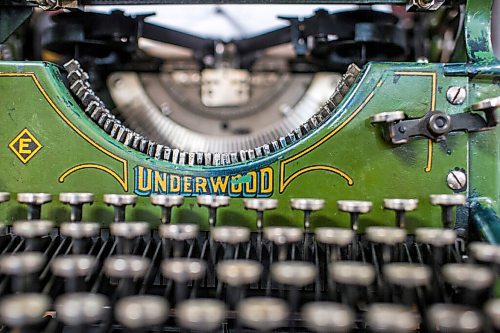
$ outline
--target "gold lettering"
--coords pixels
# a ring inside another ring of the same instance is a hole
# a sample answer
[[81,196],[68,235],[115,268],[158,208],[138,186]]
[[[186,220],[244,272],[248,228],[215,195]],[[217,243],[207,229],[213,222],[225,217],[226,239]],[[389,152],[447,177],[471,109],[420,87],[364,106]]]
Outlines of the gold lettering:
[[195,177],[195,191],[197,194],[204,193],[208,193],[207,186],[207,182],[206,178],[202,177]]
[[267,194],[272,193],[273,189],[273,169],[269,167],[260,170],[261,172],[261,194]]
[[167,174],[163,172],[155,171],[154,174],[154,189],[155,193],[166,193],[167,191]]
[[148,168],[145,168],[141,166],[138,167],[137,178],[138,176],[137,182],[138,190],[142,192],[147,192],[151,191],[152,185],[151,174],[152,176],[152,170]]
[[252,172],[248,172],[248,174],[251,178],[251,181],[246,183],[245,186],[245,190],[247,194],[254,194],[257,192],[258,180],[258,176],[256,172],[254,171],[250,171]]
[[33,141],[29,138],[20,138],[19,141],[19,153],[22,154],[31,154],[32,151],[29,148],[29,143],[30,143]]
[[210,181],[212,186],[212,189],[214,193],[226,193],[229,177],[220,177],[221,176],[214,178],[215,177],[210,177]]
[[180,192],[181,186],[180,182],[180,178],[178,175],[170,174],[170,183],[169,185],[170,193],[176,193]]
[[192,191],[192,177],[190,176],[184,176],[183,179],[183,192],[186,193],[191,193]]

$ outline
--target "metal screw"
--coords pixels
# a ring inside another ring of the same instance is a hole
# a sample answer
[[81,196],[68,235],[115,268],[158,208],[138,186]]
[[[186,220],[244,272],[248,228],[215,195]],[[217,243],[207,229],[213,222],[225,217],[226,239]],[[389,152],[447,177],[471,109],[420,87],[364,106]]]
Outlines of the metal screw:
[[452,170],[447,176],[447,183],[449,187],[453,190],[462,190],[466,187],[467,183],[467,178],[466,173],[460,170]]
[[465,88],[456,86],[451,86],[453,87],[449,87],[449,88],[446,95],[448,102],[454,105],[460,105],[464,103],[467,94]]
[[428,8],[434,4],[434,0],[418,0],[418,5],[422,8],[426,8],[424,9]]

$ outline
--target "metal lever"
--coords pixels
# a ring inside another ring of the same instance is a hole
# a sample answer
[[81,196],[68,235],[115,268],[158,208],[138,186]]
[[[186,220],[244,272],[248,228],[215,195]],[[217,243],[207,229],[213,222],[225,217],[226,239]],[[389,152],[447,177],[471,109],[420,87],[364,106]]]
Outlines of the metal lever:
[[392,112],[385,112],[374,115],[371,119],[372,124],[381,124],[384,138],[394,144],[402,144],[406,143],[413,137],[425,137],[437,141],[443,141],[449,133],[458,131],[475,132],[488,130],[496,127],[498,123],[498,118],[496,111],[500,103],[500,96],[494,98],[486,99],[471,106],[471,111],[484,112],[484,117],[477,113],[467,112],[456,114],[448,114],[444,112],[437,111],[429,112],[421,118],[408,119],[404,113],[400,111]]

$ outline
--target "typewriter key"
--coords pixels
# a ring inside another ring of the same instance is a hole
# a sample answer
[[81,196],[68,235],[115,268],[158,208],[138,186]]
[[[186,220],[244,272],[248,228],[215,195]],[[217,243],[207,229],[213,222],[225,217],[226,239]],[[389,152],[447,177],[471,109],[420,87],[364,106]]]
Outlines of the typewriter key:
[[18,330],[21,332],[37,332],[37,328],[30,329],[28,327],[42,322],[45,314],[50,308],[51,301],[49,297],[43,294],[31,293],[22,293],[24,294],[9,295],[2,298],[0,304],[0,316],[1,322],[5,324],[14,331]]
[[230,244],[234,245],[242,243],[248,242],[250,238],[250,229],[245,227],[227,226],[221,226],[215,227],[211,230],[211,236],[213,240],[217,242]]
[[413,288],[418,287],[425,286],[429,284],[432,276],[431,268],[425,265],[409,263],[389,263],[383,267],[383,274],[385,278],[389,283],[403,287]]
[[12,276],[11,281],[13,292],[20,292],[37,291],[37,280],[35,277],[36,273],[40,272],[46,261],[42,253],[36,252],[22,252],[18,253],[1,255],[0,260],[0,273]]
[[489,294],[489,292],[495,281],[495,276],[492,270],[483,266],[473,264],[451,263],[443,266],[442,270],[442,274],[446,282],[455,287],[463,289],[461,303],[468,305],[481,305]]
[[493,299],[488,301],[485,306],[484,309],[489,321],[492,331],[496,332],[500,332],[500,298],[496,298],[498,299]]
[[114,278],[132,278],[130,279],[140,278],[144,276],[147,270],[150,265],[150,260],[144,257],[133,255],[114,255],[107,258],[104,263],[104,270],[107,275]]
[[178,304],[187,298],[187,286],[188,282],[202,279],[206,275],[207,265],[204,261],[198,259],[182,258],[164,259],[161,265],[161,269],[163,276],[176,282],[175,291],[176,304]]
[[368,227],[366,230],[366,236],[368,240],[374,243],[382,244],[392,246],[404,242],[406,238],[406,230],[398,228],[392,227]]
[[135,205],[137,200],[137,195],[119,194],[104,194],[103,201],[108,205],[114,207],[114,222],[121,222],[125,221],[125,211],[127,206],[131,205]]
[[136,238],[144,236],[148,234],[150,230],[149,224],[146,222],[127,222],[125,223],[121,222],[115,223],[110,224],[110,234],[118,238],[118,243],[117,250],[118,254],[130,254],[133,250],[133,242]]
[[161,206],[162,212],[161,222],[164,224],[171,224],[171,213],[173,207],[178,207],[182,205],[184,201],[184,197],[179,195],[152,195],[151,200],[152,204],[157,206]]
[[415,232],[417,242],[423,243],[424,244],[428,244],[435,247],[442,247],[454,244],[457,237],[456,232],[450,229],[428,228],[417,228]]
[[323,199],[301,198],[294,198],[290,200],[292,209],[298,210],[302,210],[304,213],[304,227],[307,233],[310,228],[310,216],[311,212],[320,210],[324,208],[325,201]]
[[55,308],[58,320],[69,326],[81,326],[95,324],[104,320],[108,317],[108,312],[109,304],[108,300],[104,295],[84,292],[62,294],[55,300]]
[[227,309],[225,305],[222,301],[214,299],[192,299],[181,302],[176,308],[176,319],[179,326],[185,329],[204,332],[209,332],[216,331],[221,325],[226,315]]
[[96,223],[65,222],[61,224],[60,228],[60,232],[62,236],[66,237],[70,237],[72,240],[72,254],[82,254],[86,252],[86,247],[88,243],[90,238],[98,236],[100,232],[100,225]]
[[19,193],[17,196],[17,200],[19,203],[28,204],[27,220],[39,220],[41,217],[41,208],[43,204],[48,203],[52,201],[52,195],[45,193]]
[[427,310],[428,326],[430,332],[465,333],[480,333],[483,327],[483,321],[480,315],[470,307],[456,304],[434,304]]
[[245,287],[251,284],[258,282],[261,276],[263,270],[263,266],[260,262],[252,260],[237,259],[235,260],[225,260],[218,263],[216,269],[217,276],[220,282],[225,283],[227,286],[226,296],[231,307],[233,307],[244,297]]
[[395,211],[396,227],[404,229],[406,226],[406,222],[405,216],[406,212],[414,211],[418,206],[418,199],[405,199],[395,198],[393,199],[384,199],[384,208],[386,209]]
[[27,221],[18,221],[14,222],[13,227],[13,233],[25,239],[25,251],[35,251],[40,250],[40,239],[44,236],[49,235],[52,230],[53,226],[53,222],[44,220],[31,220]]
[[496,265],[500,265],[500,246],[498,245],[482,242],[474,242],[469,245],[469,252],[471,257],[476,261],[480,263],[492,264]]
[[95,267],[96,263],[96,257],[89,255],[67,255],[56,257],[51,264],[51,269],[54,275],[65,278],[65,291],[68,293],[83,291],[83,282],[82,278],[85,277],[91,273]]
[[287,303],[281,299],[268,297],[254,297],[245,299],[239,303],[237,310],[238,318],[241,324],[245,325],[247,327],[260,331],[270,331],[286,325],[289,313]]
[[257,214],[256,226],[259,231],[264,227],[264,212],[268,210],[275,210],[278,206],[278,200],[274,199],[264,198],[254,198],[250,199],[244,199],[243,201],[246,209],[255,210]]
[[368,309],[366,315],[366,322],[371,332],[384,333],[401,333],[414,332],[418,329],[419,325],[416,314],[412,310],[410,307],[395,304],[381,303],[374,303]]
[[155,296],[139,295],[141,296],[129,296],[121,299],[116,305],[114,311],[117,321],[121,324],[130,329],[137,330],[150,328],[150,327],[163,324],[167,318],[169,310],[169,306],[167,301],[163,297]]
[[278,248],[278,260],[283,261],[288,258],[288,246],[291,244],[300,242],[303,238],[303,229],[299,228],[291,227],[265,227],[264,230],[264,235],[266,239],[274,243]]
[[91,193],[60,193],[59,198],[60,202],[70,205],[71,207],[70,222],[77,222],[82,220],[82,208],[84,204],[92,204],[94,200],[94,195]]
[[216,226],[217,210],[218,208],[228,206],[230,202],[230,197],[226,196],[217,196],[205,195],[201,195],[197,197],[197,202],[199,206],[204,206],[208,208],[209,212],[209,226],[212,227]]
[[[353,261],[337,261],[328,267],[330,277],[333,282],[330,286],[330,293],[334,300],[338,300],[351,306],[355,307],[360,300],[367,300],[367,295],[366,288],[374,282],[376,274],[372,265],[366,263]],[[337,299],[339,295],[341,299]]]
[[444,228],[452,228],[454,223],[453,210],[453,206],[461,206],[465,204],[467,199],[464,195],[456,194],[440,194],[436,195],[431,195],[430,200],[431,204],[437,206],[441,206],[442,212],[442,223]]
[[308,328],[313,332],[324,333],[330,332],[335,333],[349,333],[353,327],[355,320],[354,312],[347,306],[342,304],[331,302],[313,302],[305,304],[302,308],[301,314]]
[[294,312],[299,310],[298,308],[300,300],[299,289],[313,283],[318,273],[315,265],[310,262],[298,261],[280,261],[282,262],[273,263],[271,267],[271,275],[274,280],[282,285],[289,286],[290,289],[288,295],[288,299],[291,311]]
[[358,246],[359,238],[357,234],[359,227],[359,215],[367,213],[371,211],[373,204],[369,201],[342,200],[336,202],[339,210],[350,214],[350,218],[351,228],[356,234],[356,240],[352,243],[351,256],[351,260],[355,260],[358,258],[359,252]]
[[160,237],[164,238],[164,254],[165,258],[170,256],[171,249],[173,246],[173,257],[181,257],[183,252],[185,240],[186,241],[194,240],[198,235],[199,231],[199,226],[195,224],[163,224],[159,226],[159,231]]
[[315,239],[320,243],[328,245],[327,252],[329,252],[328,257],[332,262],[341,259],[341,249],[351,244],[355,238],[355,234],[353,230],[344,228],[324,227],[320,227],[315,229]]
[[351,229],[357,232],[359,225],[358,219],[359,221],[359,215],[367,213],[371,211],[373,205],[372,202],[368,201],[343,200],[342,200],[336,202],[339,210],[343,212],[346,212],[350,214],[351,225]]

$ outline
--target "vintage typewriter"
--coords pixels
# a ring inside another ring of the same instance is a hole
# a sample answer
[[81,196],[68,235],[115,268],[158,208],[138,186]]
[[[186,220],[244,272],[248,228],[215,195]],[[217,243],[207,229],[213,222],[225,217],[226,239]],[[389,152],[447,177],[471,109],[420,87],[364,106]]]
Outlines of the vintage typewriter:
[[[0,192],[0,320],[2,332],[274,332],[500,332],[500,191],[500,147],[497,110],[500,103],[500,63],[494,53],[492,37],[500,27],[492,16],[493,0],[317,0],[318,7],[311,15],[281,17],[285,25],[265,32],[228,39],[211,38],[150,21],[152,13],[101,12],[101,5],[163,5],[189,12],[197,0],[0,0]],[[264,13],[272,2],[295,6],[309,1],[213,0],[205,3],[252,3]],[[337,12],[319,7],[340,3],[360,6]],[[217,11],[238,26],[220,6]]]

